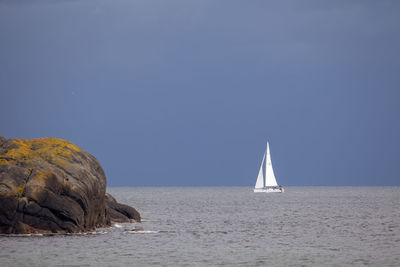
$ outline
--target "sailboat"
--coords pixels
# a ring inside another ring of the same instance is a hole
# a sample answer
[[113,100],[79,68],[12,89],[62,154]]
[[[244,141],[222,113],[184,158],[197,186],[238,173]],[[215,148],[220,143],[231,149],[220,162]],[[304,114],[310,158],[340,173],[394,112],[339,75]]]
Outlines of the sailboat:
[[[256,183],[254,190],[254,192],[263,192],[267,193],[274,192],[280,192],[280,193],[284,192],[284,188],[283,187],[278,185],[275,177],[272,165],[269,147],[269,142],[267,142],[267,148],[265,153],[264,154],[260,169],[258,175]],[[264,165],[264,161],[265,163],[265,168]]]

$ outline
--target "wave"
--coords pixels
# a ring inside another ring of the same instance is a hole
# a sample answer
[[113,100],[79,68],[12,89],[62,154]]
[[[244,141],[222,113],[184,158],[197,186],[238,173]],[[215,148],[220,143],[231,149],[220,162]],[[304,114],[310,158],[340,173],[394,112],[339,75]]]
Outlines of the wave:
[[145,230],[127,230],[129,231],[124,231],[124,233],[135,234],[151,234],[158,233],[161,231]]

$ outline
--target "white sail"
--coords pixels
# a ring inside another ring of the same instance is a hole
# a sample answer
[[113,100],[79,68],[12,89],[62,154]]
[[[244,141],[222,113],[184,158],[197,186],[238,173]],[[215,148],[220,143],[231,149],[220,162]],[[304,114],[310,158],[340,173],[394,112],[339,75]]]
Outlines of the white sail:
[[267,141],[266,163],[265,174],[265,186],[268,187],[278,186],[273,170],[270,153],[269,147],[269,143]]
[[258,177],[256,183],[255,188],[263,188],[264,186],[264,180],[263,169],[265,158],[265,152],[263,158],[258,175]]

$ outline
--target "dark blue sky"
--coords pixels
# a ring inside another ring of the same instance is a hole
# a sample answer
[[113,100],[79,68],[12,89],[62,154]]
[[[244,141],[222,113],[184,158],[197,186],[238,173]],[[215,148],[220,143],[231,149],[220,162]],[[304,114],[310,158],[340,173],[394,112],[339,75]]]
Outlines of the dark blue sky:
[[272,158],[278,182],[283,185],[400,185],[400,119],[400,1],[188,1],[184,0],[102,1],[0,1],[0,134],[8,138],[33,138],[51,136],[70,140],[96,156],[104,167],[110,186],[196,185],[254,185],[267,140],[270,140]]

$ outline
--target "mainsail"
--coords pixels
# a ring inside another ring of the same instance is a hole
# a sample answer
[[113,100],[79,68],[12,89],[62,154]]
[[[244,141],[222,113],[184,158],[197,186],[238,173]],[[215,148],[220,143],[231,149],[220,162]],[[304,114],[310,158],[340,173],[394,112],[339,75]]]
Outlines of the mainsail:
[[278,186],[274,173],[271,160],[270,152],[269,147],[269,143],[267,142],[266,162],[265,175],[265,186],[268,187]]

